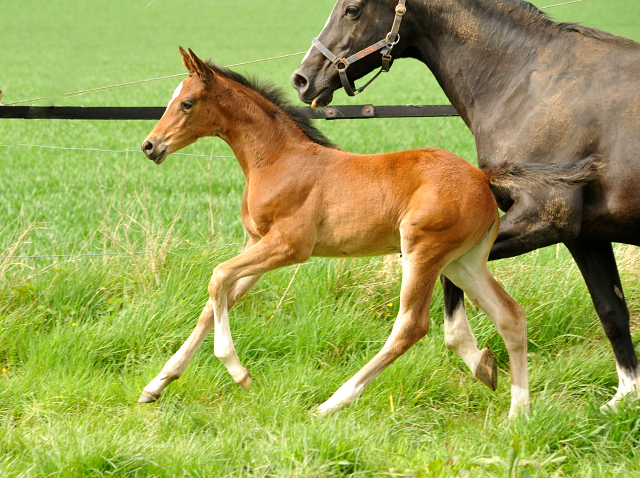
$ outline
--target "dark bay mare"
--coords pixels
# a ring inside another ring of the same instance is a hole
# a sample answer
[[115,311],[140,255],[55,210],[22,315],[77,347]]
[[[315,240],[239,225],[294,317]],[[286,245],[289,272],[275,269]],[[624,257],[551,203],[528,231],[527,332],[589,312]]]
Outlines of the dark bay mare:
[[[533,5],[519,0],[338,0],[320,36],[290,80],[304,102],[319,106],[327,105],[346,79],[351,83],[390,60],[382,55],[415,58],[427,65],[475,137],[480,168],[488,171],[506,162],[515,165],[537,165],[553,177],[552,163],[569,167],[594,154],[605,164],[598,180],[578,188],[550,187],[493,187],[499,207],[506,212],[489,259],[512,257],[556,243],[565,243],[582,273],[605,331],[613,347],[620,384],[609,406],[640,387],[640,378],[629,326],[629,318],[611,242],[640,244],[640,45],[634,41],[575,24],[555,23]],[[443,278],[447,320],[454,324],[465,316],[462,291]],[[381,50],[358,52],[383,40],[386,46]]]
[[[305,261],[312,256],[338,257],[369,256],[402,253],[403,273],[398,316],[388,339],[378,354],[318,408],[320,413],[337,410],[353,402],[373,379],[429,331],[429,311],[434,283],[441,273],[466,292],[494,322],[508,349],[512,384],[511,415],[528,404],[526,323],[524,311],[491,276],[486,262],[499,228],[498,207],[490,188],[520,185],[524,181],[532,188],[547,179],[535,171],[521,178],[521,168],[507,165],[485,173],[459,157],[435,148],[374,155],[359,155],[337,149],[272,87],[260,86],[235,73],[200,60],[195,54],[179,49],[190,76],[179,85],[160,121],[141,145],[147,157],[159,165],[170,154],[205,136],[219,136],[231,146],[246,179],[240,216],[250,239],[243,252],[215,268],[208,286],[209,298],[192,334],[143,391],[139,402],[154,402],[168,384],[180,377],[208,333],[215,329],[214,350],[236,383],[248,390],[252,381],[250,373],[241,365],[230,333],[229,310],[266,272]],[[489,383],[495,375],[493,356],[489,349],[479,350],[465,317],[447,328],[447,345],[460,355],[479,378]],[[590,158],[584,169],[589,173],[567,176],[561,181],[571,184],[592,180],[596,171]]]

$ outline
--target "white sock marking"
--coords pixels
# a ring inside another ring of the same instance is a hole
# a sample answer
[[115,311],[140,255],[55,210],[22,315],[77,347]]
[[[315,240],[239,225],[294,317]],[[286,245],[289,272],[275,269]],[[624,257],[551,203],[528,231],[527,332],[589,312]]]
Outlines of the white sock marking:
[[625,396],[635,392],[637,395],[640,391],[640,377],[631,375],[624,367],[621,367],[616,361],[616,367],[619,378],[619,384],[617,392],[613,398],[605,405],[600,408],[613,407]]
[[445,319],[444,323],[445,333],[445,346],[451,350],[462,359],[475,376],[482,353],[477,347],[477,340],[471,331],[464,307],[464,302],[459,302],[453,312],[451,317]]
[[232,377],[237,382],[245,377],[246,371],[240,362],[233,344],[229,323],[228,311],[224,310],[220,319],[215,321],[214,342],[214,353],[221,361],[225,366]]

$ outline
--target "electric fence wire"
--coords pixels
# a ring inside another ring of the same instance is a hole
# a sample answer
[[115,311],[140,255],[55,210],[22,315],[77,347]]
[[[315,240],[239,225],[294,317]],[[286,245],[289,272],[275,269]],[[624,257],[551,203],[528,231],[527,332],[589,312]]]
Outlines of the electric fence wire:
[[[100,87],[82,90],[63,94],[61,97],[66,97],[79,96],[91,92],[133,85],[165,79],[184,76],[188,76],[188,73],[179,73],[181,74],[176,74],[142,80],[135,81]],[[227,68],[251,64],[302,55],[308,53],[304,50],[303,52],[299,52],[250,61],[227,65]],[[9,106],[44,100],[48,97],[40,97],[36,98],[1,104],[1,106]],[[541,10],[577,3],[583,2],[587,0],[573,0],[567,2],[540,7]]]

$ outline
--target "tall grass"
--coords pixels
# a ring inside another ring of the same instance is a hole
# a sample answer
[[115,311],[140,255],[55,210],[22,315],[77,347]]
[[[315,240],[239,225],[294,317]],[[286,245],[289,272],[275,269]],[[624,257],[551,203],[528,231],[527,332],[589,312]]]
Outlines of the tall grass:
[[[564,248],[556,246],[490,265],[498,278],[527,311],[532,413],[508,422],[509,384],[507,351],[488,319],[469,303],[468,314],[481,346],[490,345],[498,357],[500,381],[495,394],[472,378],[463,363],[443,346],[442,290],[436,285],[429,335],[384,372],[350,409],[321,420],[312,411],[378,351],[391,330],[398,307],[400,276],[398,258],[339,260],[313,259],[299,268],[287,268],[265,276],[231,312],[232,334],[241,359],[254,375],[253,390],[245,392],[235,385],[214,355],[210,336],[182,378],[168,388],[156,404],[141,407],[136,402],[141,390],[189,335],[206,298],[207,284],[214,265],[239,253],[244,237],[238,217],[244,177],[228,149],[221,141],[203,140],[185,150],[205,157],[173,157],[158,168],[141,155],[53,150],[17,146],[23,144],[134,150],[153,126],[153,122],[10,121],[0,125],[0,155],[0,476],[324,477],[332,476],[640,477],[640,414],[636,403],[626,403],[613,413],[598,410],[618,386],[613,357],[577,268]],[[115,0],[98,6],[73,0],[59,4],[32,0],[2,5],[0,86],[6,102],[45,95],[60,104],[59,93],[181,72],[178,44],[226,64],[308,49],[310,38],[320,30],[334,2],[233,1]],[[377,152],[439,145],[475,162],[474,140],[458,118],[318,122],[325,133],[347,150]],[[443,103],[447,101],[424,66],[403,60],[367,90],[365,101],[376,104]],[[559,19],[578,21],[640,39],[635,6],[628,0],[588,1],[553,11]],[[165,105],[178,80],[173,79],[64,99],[65,104],[108,105]],[[619,245],[617,253],[637,344],[640,297],[637,248]],[[285,85],[299,58],[239,68]],[[336,104],[362,102],[337,93]]]

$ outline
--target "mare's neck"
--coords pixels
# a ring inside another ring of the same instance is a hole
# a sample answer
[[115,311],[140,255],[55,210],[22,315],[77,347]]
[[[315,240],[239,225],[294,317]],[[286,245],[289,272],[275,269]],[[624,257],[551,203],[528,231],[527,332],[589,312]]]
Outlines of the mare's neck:
[[222,131],[219,135],[232,149],[247,179],[253,174],[259,173],[282,157],[285,151],[298,147],[309,141],[306,137],[293,123],[282,110],[256,92],[245,87],[231,88],[217,99],[223,119]]
[[549,35],[536,25],[521,16],[500,12],[506,8],[502,0],[453,0],[434,2],[427,0],[415,6],[419,10],[410,22],[411,36],[415,39],[405,51],[405,55],[418,59],[429,67],[446,94],[469,128],[474,132],[474,122],[480,120],[484,112],[498,104],[530,70],[539,49],[549,41]]

